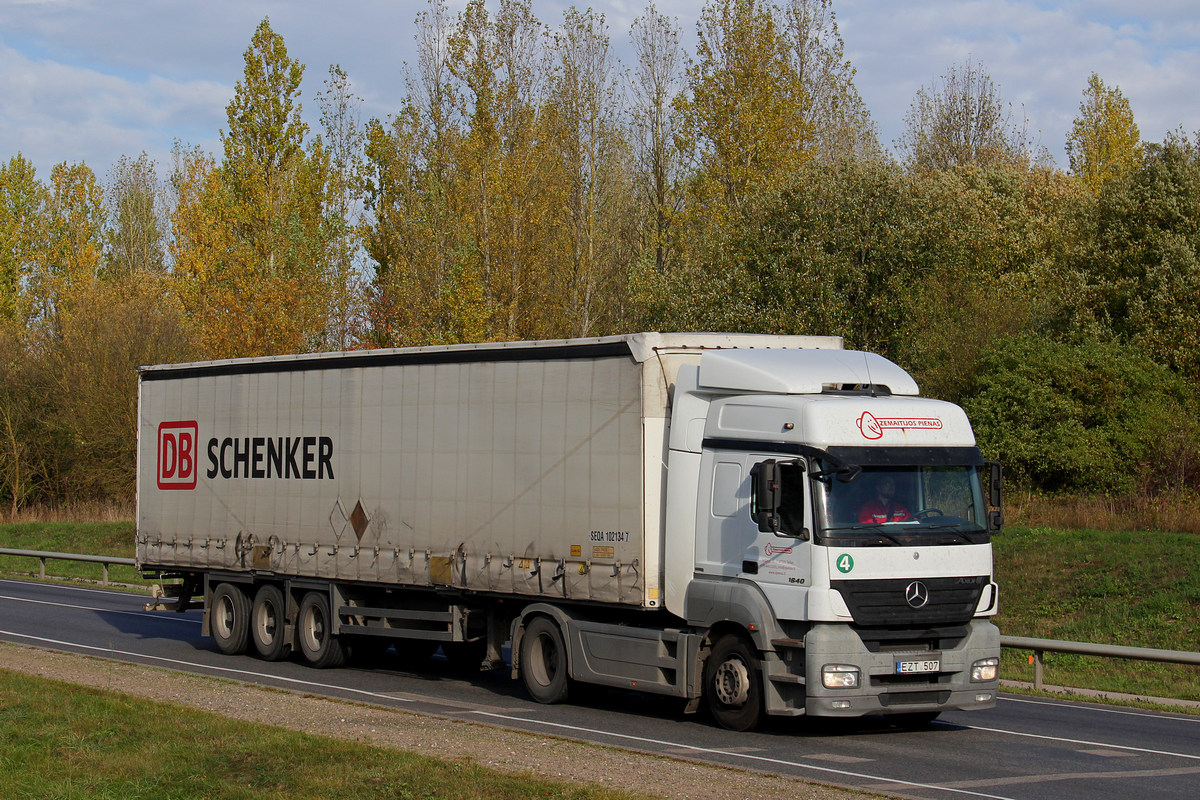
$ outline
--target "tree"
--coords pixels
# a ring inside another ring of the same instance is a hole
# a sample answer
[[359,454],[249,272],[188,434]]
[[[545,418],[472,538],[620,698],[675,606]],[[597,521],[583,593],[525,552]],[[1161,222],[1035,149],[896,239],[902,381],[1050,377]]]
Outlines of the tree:
[[1074,121],[1066,145],[1071,171],[1082,180],[1094,193],[1098,193],[1108,181],[1127,175],[1137,167],[1141,160],[1143,150],[1138,129],[1129,103],[1118,87],[1108,87],[1094,71],[1089,78],[1080,107],[1080,112]]
[[677,249],[677,237],[671,228],[682,203],[680,188],[683,155],[678,148],[679,116],[673,111],[672,104],[680,89],[684,59],[677,25],[659,12],[652,2],[642,16],[636,19],[631,29],[635,61],[630,77],[629,92],[632,105],[632,139],[634,143],[637,187],[641,206],[649,217],[643,244],[653,253],[654,272],[658,275],[665,273]]
[[12,318],[21,313],[22,280],[30,274],[39,257],[38,252],[44,239],[43,226],[45,205],[48,201],[48,193],[45,186],[36,178],[36,170],[28,160],[18,154],[0,168],[0,319]]
[[176,271],[180,278],[180,292],[205,354],[214,358],[303,351],[319,348],[327,338],[329,231],[326,206],[331,167],[328,153],[319,138],[304,148],[305,126],[298,98],[303,66],[289,58],[283,39],[263,19],[245,53],[245,72],[227,109],[229,129],[220,133],[226,157],[215,170],[210,159],[195,152],[181,154],[173,181],[179,200],[174,213]]
[[267,193],[277,205],[282,203],[288,175],[298,160],[303,158],[303,145],[308,129],[301,116],[301,107],[297,100],[305,66],[289,58],[283,38],[272,30],[265,17],[258,26],[244,55],[244,79],[236,84],[234,97],[226,109],[229,130],[220,132],[225,154],[225,170],[236,194],[251,197]]
[[1028,168],[1032,160],[1026,119],[1014,119],[1012,107],[1002,99],[999,88],[980,64],[968,58],[963,65],[955,65],[930,88],[921,87],[905,118],[905,130],[897,143],[909,167],[922,170],[943,169],[971,164],[986,166],[1003,162]]
[[1099,196],[1087,245],[1077,255],[1076,268],[1085,276],[1099,327],[1108,329],[1193,382],[1200,380],[1200,328],[1195,324],[1200,315],[1200,147],[1177,133],[1160,145],[1147,146],[1141,164],[1123,180],[1105,182]]
[[697,60],[687,70],[687,94],[678,99],[686,145],[680,148],[698,153],[694,206],[695,213],[720,223],[744,211],[755,193],[779,188],[796,168],[807,160],[812,127],[804,118],[805,99],[803,85],[789,57],[788,41],[779,29],[769,6],[763,6],[756,0],[714,0],[703,9],[698,26]]
[[91,169],[84,164],[71,165],[61,163],[53,167],[41,230],[43,240],[40,251],[28,277],[32,310],[38,324],[54,329],[61,323],[63,315],[73,313],[71,292],[75,287],[88,285],[98,277],[102,263],[104,232],[107,217],[103,203],[102,191]]
[[573,336],[593,335],[598,311],[617,304],[600,302],[600,297],[614,298],[627,258],[628,235],[623,230],[630,218],[624,161],[627,151],[618,124],[617,84],[604,17],[570,8],[554,41],[556,68],[552,74],[549,103],[555,134],[554,142],[566,199],[564,263],[558,273],[565,332]]
[[126,275],[141,271],[161,272],[165,269],[164,216],[164,188],[157,179],[154,162],[143,152],[136,160],[122,156],[109,172],[105,201],[112,226],[108,232],[106,260],[106,272],[110,275]]
[[361,226],[362,208],[359,194],[364,172],[364,135],[358,112],[362,100],[351,91],[349,77],[338,65],[330,66],[325,91],[318,95],[326,146],[330,161],[330,180],[328,188],[327,219],[330,227],[328,269],[325,281],[329,288],[330,305],[325,314],[328,324],[326,347],[338,350],[348,349],[357,335],[360,324],[363,283],[361,265]]
[[854,84],[855,69],[844,56],[844,43],[839,32],[832,0],[791,0],[783,8],[783,26],[789,40],[791,59],[804,91],[804,119],[812,127],[812,138],[817,158],[827,164],[851,158],[882,158],[882,150],[878,141],[877,128]]

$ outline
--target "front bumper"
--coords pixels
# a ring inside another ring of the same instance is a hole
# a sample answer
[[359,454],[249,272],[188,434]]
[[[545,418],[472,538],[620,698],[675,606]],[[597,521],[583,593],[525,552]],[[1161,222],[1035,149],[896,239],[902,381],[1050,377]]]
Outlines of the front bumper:
[[[998,680],[971,682],[971,666],[980,659],[1000,657],[999,631],[989,620],[975,619],[968,624],[966,636],[953,647],[936,651],[941,669],[935,673],[912,675],[896,675],[896,662],[911,657],[923,658],[930,655],[929,651],[888,649],[872,652],[850,625],[815,624],[804,638],[803,649],[785,654],[768,667],[768,713],[797,714],[802,701],[805,715],[818,716],[853,717],[878,714],[909,714],[990,708],[996,704]],[[833,664],[855,666],[859,672],[858,686],[851,688],[827,688],[822,681],[822,668]],[[803,682],[803,689],[794,685]]]

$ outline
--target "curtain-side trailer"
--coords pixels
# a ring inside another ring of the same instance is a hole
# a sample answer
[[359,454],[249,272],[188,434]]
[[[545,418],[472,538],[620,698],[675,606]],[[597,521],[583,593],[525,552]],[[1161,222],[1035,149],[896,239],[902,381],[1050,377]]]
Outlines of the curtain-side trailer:
[[337,666],[350,654],[394,647],[402,655],[428,655],[440,645],[447,656],[498,668],[511,642],[511,668],[538,702],[562,702],[575,681],[677,696],[693,711],[703,702],[721,726],[746,730],[770,715],[902,714],[907,721],[929,719],[947,708],[985,708],[995,703],[999,650],[990,538],[1000,523],[1000,468],[983,461],[962,410],[919,395],[905,371],[878,355],[844,350],[838,337],[646,333],[606,338],[399,349],[150,366],[139,370],[137,558],[143,572],[171,579],[180,609],[203,602],[203,629],[226,654],[251,650],[271,661],[296,653],[315,666]]

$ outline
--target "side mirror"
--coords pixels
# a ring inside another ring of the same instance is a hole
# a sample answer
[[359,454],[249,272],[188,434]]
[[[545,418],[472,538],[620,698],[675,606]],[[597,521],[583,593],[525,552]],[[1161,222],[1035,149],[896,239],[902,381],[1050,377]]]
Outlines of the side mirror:
[[988,531],[997,532],[1001,529],[1003,522],[1002,502],[1003,498],[1003,470],[1000,462],[990,461],[985,463],[989,476],[989,491],[988,504],[993,510],[988,513]]
[[770,459],[754,465],[751,469],[751,517],[757,524],[760,532],[778,533],[781,528],[779,510],[781,502],[781,486],[779,465],[776,460]]

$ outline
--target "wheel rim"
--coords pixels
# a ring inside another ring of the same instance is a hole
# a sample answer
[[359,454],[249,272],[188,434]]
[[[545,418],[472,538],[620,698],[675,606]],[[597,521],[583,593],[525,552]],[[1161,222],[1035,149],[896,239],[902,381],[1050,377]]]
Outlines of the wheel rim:
[[739,658],[731,657],[717,667],[714,676],[714,688],[717,699],[727,706],[736,707],[744,705],[749,698],[750,684],[750,676],[746,664]]
[[308,649],[312,652],[318,652],[322,649],[325,639],[325,623],[322,611],[314,604],[308,608],[303,627],[303,635]]
[[234,610],[231,598],[226,595],[222,595],[217,599],[216,610],[214,617],[214,622],[218,634],[221,638],[228,639],[232,637]]
[[543,686],[549,686],[554,680],[557,674],[559,652],[556,644],[551,637],[545,634],[539,634],[533,643],[531,650],[532,659],[531,670],[532,676],[537,683]]
[[260,641],[266,644],[270,644],[274,642],[277,629],[277,622],[274,605],[267,603],[262,603],[258,608],[255,617],[255,625]]

